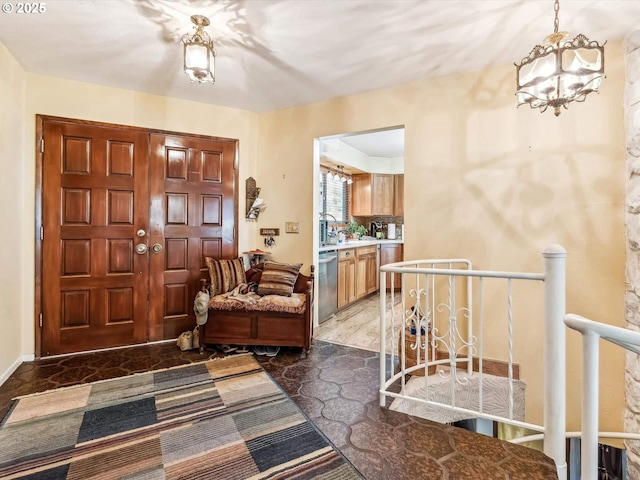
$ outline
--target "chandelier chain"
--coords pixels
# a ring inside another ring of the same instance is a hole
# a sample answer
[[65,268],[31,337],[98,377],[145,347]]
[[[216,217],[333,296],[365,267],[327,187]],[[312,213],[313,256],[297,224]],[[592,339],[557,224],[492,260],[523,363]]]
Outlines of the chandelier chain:
[[559,29],[559,0],[555,0],[554,5],[555,16],[554,23],[554,33],[558,33]]

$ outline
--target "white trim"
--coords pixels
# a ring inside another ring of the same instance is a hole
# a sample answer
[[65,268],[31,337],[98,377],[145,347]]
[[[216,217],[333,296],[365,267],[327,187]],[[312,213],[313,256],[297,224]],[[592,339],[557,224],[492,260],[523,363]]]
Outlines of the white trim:
[[0,386],[2,386],[8,379],[17,369],[22,363],[32,361],[34,360],[34,354],[28,354],[17,358],[14,362],[0,377]]
[[130,345],[126,345],[115,347],[106,348],[83,351],[64,354],[53,355],[40,358],[45,359],[52,359],[65,357],[73,355],[79,355],[91,353],[102,352],[116,350],[133,347],[138,347],[152,345],[174,342],[176,342],[177,338],[172,338],[174,339],[162,340]]

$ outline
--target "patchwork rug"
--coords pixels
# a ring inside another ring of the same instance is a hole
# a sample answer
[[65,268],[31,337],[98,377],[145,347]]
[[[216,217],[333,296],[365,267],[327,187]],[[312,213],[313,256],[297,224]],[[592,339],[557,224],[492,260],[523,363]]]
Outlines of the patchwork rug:
[[250,355],[239,355],[216,360],[50,391],[17,399],[0,426],[0,478],[57,479],[311,479],[358,479],[362,478],[318,430]]

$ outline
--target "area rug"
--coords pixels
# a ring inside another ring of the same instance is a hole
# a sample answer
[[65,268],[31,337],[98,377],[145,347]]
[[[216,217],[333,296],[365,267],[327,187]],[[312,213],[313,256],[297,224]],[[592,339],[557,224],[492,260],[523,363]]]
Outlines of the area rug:
[[[483,393],[483,411],[488,414],[509,418],[509,382],[508,378],[484,374],[482,387]],[[428,377],[428,389],[425,383],[425,376],[413,376],[406,384],[406,394],[416,398],[425,399],[451,406],[451,386],[450,379],[435,374]],[[474,417],[470,414],[459,412],[436,406],[428,405],[410,400],[396,398],[391,404],[389,409],[441,423],[450,423]],[[455,382],[455,391],[456,407],[479,411],[479,394],[480,388],[479,375],[476,371],[471,376],[461,371],[458,375],[460,382]],[[514,380],[513,389],[514,394],[513,415],[514,420],[524,421],[525,413],[525,395],[526,385],[524,381]]]
[[50,391],[17,399],[0,426],[0,478],[57,479],[326,479],[361,479],[360,475],[317,429],[262,368],[251,355],[240,355],[200,363]]

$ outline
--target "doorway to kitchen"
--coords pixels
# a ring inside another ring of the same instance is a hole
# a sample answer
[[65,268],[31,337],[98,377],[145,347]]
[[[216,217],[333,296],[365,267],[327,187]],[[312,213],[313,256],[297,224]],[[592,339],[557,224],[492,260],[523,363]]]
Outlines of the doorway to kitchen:
[[379,265],[403,260],[404,226],[404,126],[396,126],[382,129],[334,135],[317,139],[314,146],[314,216],[317,220],[314,226],[314,262],[318,267],[314,338],[319,340],[377,351],[379,347]]

